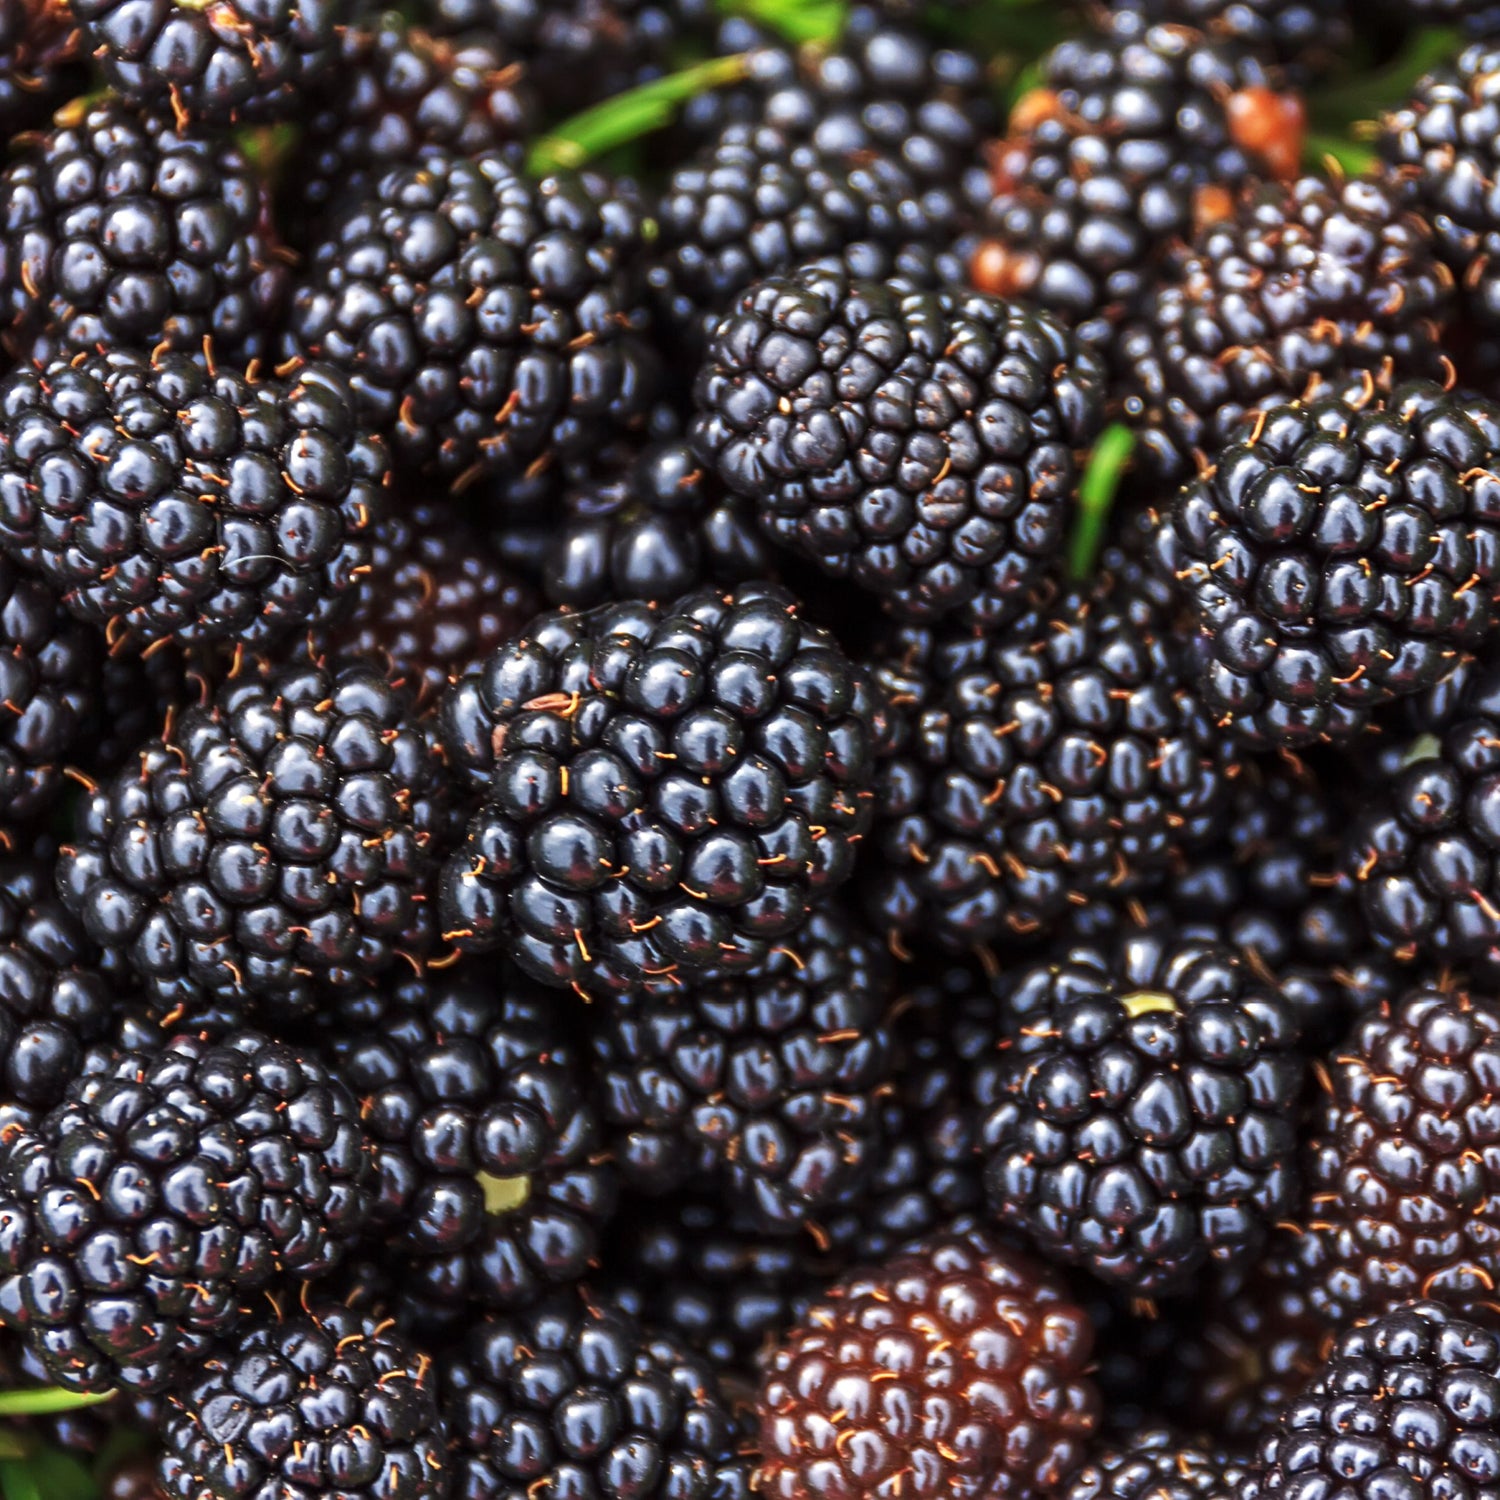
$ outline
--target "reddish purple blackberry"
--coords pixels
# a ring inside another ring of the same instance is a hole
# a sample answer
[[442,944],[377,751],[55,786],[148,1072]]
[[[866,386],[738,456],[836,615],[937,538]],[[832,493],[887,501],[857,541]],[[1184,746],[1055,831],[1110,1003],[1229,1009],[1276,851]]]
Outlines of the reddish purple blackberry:
[[976,293],[907,291],[898,283],[864,282],[832,269],[807,269],[757,284],[717,329],[697,380],[690,440],[697,455],[735,492],[751,500],[768,535],[832,573],[873,592],[893,611],[909,618],[934,618],[963,606],[988,622],[1015,613],[1058,557],[1083,455],[1103,425],[1104,369],[1051,319]]
[[412,721],[408,699],[373,668],[293,665],[263,674],[254,671],[228,681],[208,705],[187,709],[170,728],[84,801],[73,843],[62,849],[57,882],[64,901],[113,962],[126,964],[162,1011],[211,1003],[232,1012],[259,1005],[281,1016],[313,1009],[320,989],[360,986],[405,956],[420,957],[432,938],[426,900],[448,818],[438,757],[426,730]]
[[451,1483],[436,1367],[387,1324],[330,1301],[304,1298],[300,1308],[267,1297],[248,1327],[195,1359],[168,1397],[157,1478],[167,1500],[242,1500],[269,1495],[338,1496],[340,1500],[445,1500]]
[[255,647],[324,625],[349,609],[371,554],[371,534],[387,510],[388,458],[384,443],[356,419],[354,392],[338,370],[315,365],[260,379],[206,367],[188,355],[122,352],[57,360],[42,369],[20,369],[0,384],[0,545],[18,562],[42,573],[76,617],[104,628],[115,648],[137,652],[170,639],[188,646],[226,640]]
[[1143,934],[1109,951],[1082,946],[1016,973],[1006,989],[1012,1043],[999,1061],[981,1141],[988,1197],[1001,1223],[1022,1231],[1049,1258],[1086,1267],[1102,1279],[1142,1297],[1182,1291],[1211,1263],[1231,1269],[1247,1266],[1263,1247],[1269,1225],[1295,1206],[1297,1186],[1295,1116],[1303,1085],[1304,1064],[1293,1007],[1231,949]]
[[68,106],[47,132],[19,137],[0,180],[0,322],[11,350],[40,360],[82,352],[169,349],[201,355],[208,339],[215,359],[230,368],[269,350],[287,289],[288,268],[270,222],[267,189],[238,149],[207,133],[173,124],[169,114],[133,111],[114,97]]
[[1236,1500],[1250,1467],[1236,1455],[1196,1440],[1184,1439],[1165,1428],[1152,1425],[1119,1442],[1106,1444],[1056,1492],[1061,1500]]
[[55,1383],[73,1391],[162,1390],[211,1336],[236,1329],[242,1298],[286,1272],[310,1279],[333,1266],[364,1227],[374,1201],[372,1156],[352,1097],[341,1082],[306,1054],[248,1031],[216,1044],[180,1034],[156,1052],[101,1053],[55,1108],[31,1128],[11,1133],[0,1152],[0,1320],[25,1337]]
[[497,979],[469,968],[450,977],[408,978],[343,997],[320,1021],[323,1047],[356,1097],[374,1150],[380,1189],[377,1216],[402,1263],[398,1295],[435,1306],[525,1307],[553,1286],[578,1281],[600,1260],[602,1227],[614,1211],[618,1173],[603,1149],[601,1120],[585,1088],[580,1045],[569,1039],[576,1022],[560,1001],[506,972]]
[[995,1240],[973,1233],[939,1236],[836,1284],[791,1332],[767,1364],[759,1395],[760,1456],[756,1490],[770,1500],[831,1500],[898,1492],[918,1496],[1017,1497],[1058,1487],[1079,1464],[1098,1415],[1097,1394],[1086,1372],[1092,1339],[1087,1317],[1050,1275]]
[[793,940],[817,899],[846,881],[872,813],[876,747],[885,732],[883,703],[867,675],[846,658],[829,635],[805,621],[791,595],[772,585],[750,584],[726,594],[705,589],[663,606],[634,603],[546,615],[449,692],[440,715],[449,765],[484,801],[470,821],[464,846],[447,859],[439,893],[444,934],[464,951],[486,951],[505,945],[516,962],[545,983],[620,994],[652,981],[750,969]]

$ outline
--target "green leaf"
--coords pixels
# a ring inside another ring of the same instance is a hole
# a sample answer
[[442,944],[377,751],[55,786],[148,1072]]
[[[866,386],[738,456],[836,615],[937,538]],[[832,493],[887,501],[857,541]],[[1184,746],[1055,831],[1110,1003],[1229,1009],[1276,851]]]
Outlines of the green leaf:
[[95,1406],[113,1399],[115,1393],[91,1394],[76,1393],[53,1387],[30,1388],[0,1391],[0,1419],[25,1416],[48,1415]]
[[1312,126],[1321,133],[1343,136],[1357,122],[1375,118],[1384,110],[1398,106],[1406,99],[1419,79],[1437,65],[1453,57],[1463,40],[1457,31],[1449,28],[1423,28],[1413,33],[1396,56],[1379,69],[1359,72],[1345,82],[1309,92],[1308,103]]
[[0,1464],[0,1492],[6,1500],[44,1500],[39,1478],[34,1472],[31,1464],[24,1461],[7,1461]]
[[34,1452],[36,1445],[35,1440],[19,1428],[13,1427],[0,1428],[0,1463],[15,1460],[24,1460]]
[[1335,136],[1309,133],[1304,140],[1303,163],[1310,171],[1322,172],[1328,159],[1334,161],[1346,176],[1357,176],[1371,171],[1376,167],[1378,158],[1373,150],[1356,142]]
[[28,1466],[46,1500],[97,1500],[99,1488],[88,1468],[74,1455],[59,1450],[44,1449],[35,1456]]
[[679,105],[707,91],[742,78],[748,62],[745,54],[707,61],[632,89],[578,114],[533,145],[527,159],[528,171],[539,177],[556,170],[579,167],[596,157],[670,123]]
[[717,8],[723,13],[747,17],[774,30],[795,45],[833,45],[842,34],[847,14],[847,0],[716,0]]
[[1136,444],[1135,432],[1125,424],[1116,422],[1107,427],[1096,443],[1079,487],[1079,506],[1069,546],[1068,569],[1070,578],[1077,582],[1087,581],[1092,576],[1121,479]]

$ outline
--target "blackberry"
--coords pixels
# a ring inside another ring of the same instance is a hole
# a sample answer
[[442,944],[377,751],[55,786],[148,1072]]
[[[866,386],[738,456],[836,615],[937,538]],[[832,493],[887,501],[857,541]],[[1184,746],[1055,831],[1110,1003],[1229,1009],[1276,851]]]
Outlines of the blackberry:
[[1198,624],[1198,680],[1206,708],[1248,745],[1274,748],[1348,739],[1368,726],[1372,709],[1437,683],[1490,633],[1499,592],[1500,486],[1486,473],[1500,443],[1500,408],[1478,397],[1451,395],[1429,382],[1414,381],[1361,401],[1332,396],[1272,407],[1218,457],[1212,473],[1186,486],[1158,522],[1157,557],[1166,575],[1175,578]]
[[359,986],[401,958],[423,954],[432,936],[424,902],[435,859],[447,830],[444,788],[434,747],[425,730],[412,722],[406,697],[372,668],[291,665],[267,674],[248,673],[227,682],[208,705],[187,709],[162,738],[148,742],[120,772],[85,798],[73,843],[62,848],[57,882],[64,901],[110,960],[127,965],[162,1011],[208,1002],[236,1013],[256,1004],[282,1016],[311,1010],[321,989]]
[[180,0],[144,7],[127,0],[67,0],[82,35],[82,43],[110,85],[131,102],[151,106],[168,103],[177,119],[221,124],[294,118],[304,106],[308,87],[338,62],[338,30],[356,14],[352,0],[277,0],[268,6],[247,0],[218,0],[211,6]]
[[542,580],[550,603],[582,608],[625,599],[670,600],[710,581],[729,586],[774,572],[769,550],[742,502],[724,494],[721,487],[696,461],[683,443],[674,440],[647,446],[619,472],[570,490],[565,497],[567,515],[548,545]]
[[78,34],[65,0],[6,0],[0,7],[0,124],[9,132],[38,127],[67,97],[77,83]]
[[0,318],[10,349],[39,360],[102,349],[170,349],[199,355],[209,339],[216,359],[230,367],[269,350],[268,332],[279,323],[289,272],[270,221],[267,190],[240,150],[207,133],[173,125],[170,115],[133,111],[112,97],[63,109],[48,132],[17,138],[0,181]]
[[1194,27],[1212,38],[1235,40],[1262,55],[1272,55],[1297,77],[1326,70],[1345,54],[1354,37],[1353,15],[1348,0],[1111,0],[1112,8],[1134,10],[1155,23],[1172,23]]
[[937,1236],[879,1266],[839,1281],[791,1333],[769,1361],[759,1393],[761,1463],[756,1488],[771,1500],[894,1493],[897,1474],[909,1479],[916,1493],[1005,1497],[1054,1489],[1080,1462],[1097,1417],[1097,1394],[1086,1372],[1091,1339],[1087,1317],[1050,1275],[983,1234]]
[[1082,947],[1017,972],[1007,988],[1012,1043],[998,1064],[993,1103],[981,1129],[986,1189],[1000,1222],[1022,1231],[1049,1258],[1086,1267],[1102,1279],[1142,1297],[1182,1291],[1211,1263],[1232,1269],[1248,1265],[1264,1245],[1268,1224],[1294,1207],[1297,1184],[1295,1117],[1305,1070],[1293,1008],[1234,951],[1161,935],[1139,935],[1111,951]]
[[394,165],[376,177],[367,195],[341,211],[314,252],[293,302],[287,350],[346,369],[367,415],[389,434],[397,458],[466,483],[487,470],[517,477],[532,467],[597,449],[614,434],[642,422],[657,378],[638,281],[644,219],[633,189],[595,173],[553,175],[534,183],[519,175],[501,152],[463,153],[432,147],[416,163]]
[[451,977],[409,978],[342,997],[320,1023],[326,1052],[361,1104],[361,1116],[373,1144],[381,1192],[376,1216],[391,1236],[404,1265],[399,1292],[434,1306],[525,1307],[553,1285],[577,1281],[599,1260],[602,1227],[614,1210],[618,1174],[602,1149],[600,1118],[586,1092],[579,1047],[568,1039],[572,1021],[557,1001],[506,975],[498,982],[464,970]]
[[1126,330],[1119,341],[1131,385],[1127,410],[1145,427],[1145,448],[1162,474],[1181,479],[1199,471],[1230,442],[1247,413],[1302,396],[1310,381],[1361,368],[1392,373],[1396,378],[1442,376],[1437,341],[1452,303],[1453,275],[1436,256],[1431,227],[1407,206],[1397,185],[1379,177],[1353,178],[1332,186],[1312,176],[1288,185],[1258,184],[1241,192],[1233,216],[1200,229],[1191,248],[1171,254],[1141,324]]
[[1127,892],[1162,878],[1180,849],[1205,841],[1222,825],[1229,770],[1203,710],[1187,684],[1178,644],[1148,599],[1105,576],[1094,588],[1064,592],[993,635],[919,628],[900,632],[884,647],[876,675],[895,707],[894,749],[879,771],[874,849],[865,889],[873,921],[898,939],[915,936],[961,950],[1044,931],[1080,900]]
[[1479,1497],[1490,1487],[1495,1468],[1500,1416],[1495,1384],[1500,1372],[1500,1343],[1492,1329],[1420,1301],[1398,1308],[1342,1335],[1309,1391],[1289,1405],[1262,1445],[1252,1483],[1261,1500],[1314,1493],[1404,1493]]
[[326,622],[348,608],[371,553],[370,534],[387,508],[388,459],[384,443],[357,422],[352,388],[337,370],[316,365],[261,379],[209,368],[187,355],[117,351],[17,371],[0,384],[0,544],[14,560],[43,574],[76,617],[105,628],[116,648],[139,651],[169,639],[190,645],[229,639],[255,648]]
[[612,1153],[628,1181],[660,1193],[712,1174],[724,1179],[724,1196],[768,1226],[795,1227],[814,1217],[870,1170],[881,1093],[890,1088],[889,975],[883,949],[834,910],[822,909],[747,973],[706,977],[680,986],[658,985],[610,1006],[594,1031],[595,1073],[602,1109],[613,1135]]
[[1122,1441],[1105,1445],[1057,1492],[1062,1500],[1236,1500],[1247,1475],[1248,1466],[1233,1454],[1200,1442],[1181,1438],[1164,1427],[1150,1426]]
[[336,1303],[314,1300],[286,1312],[271,1302],[231,1343],[216,1346],[198,1358],[168,1398],[157,1477],[167,1500],[288,1495],[359,1500],[441,1500],[448,1494],[449,1472],[436,1371],[430,1359],[387,1326]]
[[462,950],[507,946],[513,959],[545,983],[622,994],[649,981],[750,969],[793,938],[818,898],[845,882],[871,816],[876,749],[886,733],[883,704],[868,676],[845,657],[829,635],[804,621],[792,596],[771,585],[750,584],[726,594],[704,589],[663,607],[639,603],[547,615],[448,693],[441,714],[450,766],[485,798],[442,874],[439,908],[446,935]]
[[352,1096],[310,1055],[245,1031],[217,1044],[181,1034],[155,1052],[124,1051],[100,1057],[35,1127],[10,1134],[0,1158],[0,1320],[24,1336],[54,1383],[74,1391],[161,1390],[213,1335],[237,1329],[242,1298],[287,1271],[309,1279],[330,1268],[364,1226],[373,1202],[371,1155]]
[[809,270],[759,283],[717,329],[697,379],[690,440],[697,455],[732,491],[752,501],[767,535],[831,573],[870,590],[895,612],[916,619],[936,617],[963,606],[988,621],[1015,613],[1061,552],[1084,451],[1103,427],[1104,369],[1051,319],[979,294],[907,291],[897,283],[863,282],[833,270]]
[[667,1337],[643,1329],[628,1313],[569,1292],[555,1295],[511,1318],[489,1318],[472,1327],[464,1346],[442,1365],[453,1474],[452,1500],[524,1500],[525,1495],[551,1492],[585,1500],[746,1500],[749,1465],[739,1456],[735,1418],[713,1368]]

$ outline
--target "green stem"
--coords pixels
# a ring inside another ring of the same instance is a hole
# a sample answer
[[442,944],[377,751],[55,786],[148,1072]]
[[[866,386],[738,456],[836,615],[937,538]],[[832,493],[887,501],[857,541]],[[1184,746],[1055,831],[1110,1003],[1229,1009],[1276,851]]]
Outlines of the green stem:
[[1079,487],[1079,502],[1068,553],[1068,574],[1074,582],[1084,582],[1092,576],[1121,479],[1134,448],[1136,437],[1132,429],[1119,422],[1109,425],[1097,440]]
[[98,1405],[113,1399],[116,1392],[97,1394],[77,1393],[53,1387],[32,1388],[0,1391],[0,1419],[29,1416],[49,1415]]
[[846,0],[716,0],[717,8],[724,13],[743,16],[767,26],[795,45],[833,45],[842,34],[848,10]]
[[1346,176],[1357,176],[1372,171],[1377,165],[1377,154],[1369,148],[1340,137],[1310,132],[1304,140],[1303,161],[1309,171],[1322,172],[1326,160],[1333,159]]

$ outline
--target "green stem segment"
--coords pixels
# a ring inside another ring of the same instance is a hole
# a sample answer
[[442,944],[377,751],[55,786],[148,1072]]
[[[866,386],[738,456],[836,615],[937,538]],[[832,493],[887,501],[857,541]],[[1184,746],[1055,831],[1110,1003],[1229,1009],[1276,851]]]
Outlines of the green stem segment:
[[747,17],[776,31],[795,45],[833,45],[842,33],[847,14],[847,0],[717,0],[717,8],[723,13]]
[[1079,487],[1079,501],[1068,553],[1068,573],[1073,582],[1085,582],[1093,575],[1119,485],[1136,443],[1135,432],[1125,424],[1116,422],[1107,427],[1096,443]]
[[0,1420],[18,1417],[48,1415],[95,1406],[113,1399],[116,1393],[91,1394],[77,1393],[53,1387],[39,1387],[0,1391]]

